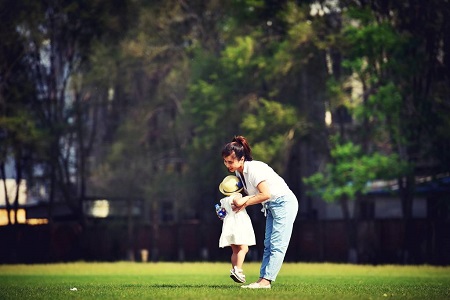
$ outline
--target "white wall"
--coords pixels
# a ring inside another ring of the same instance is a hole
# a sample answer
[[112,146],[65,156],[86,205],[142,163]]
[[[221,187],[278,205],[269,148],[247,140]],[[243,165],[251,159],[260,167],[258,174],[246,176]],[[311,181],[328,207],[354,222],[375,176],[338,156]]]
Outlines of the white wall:
[[[15,180],[16,179],[6,179],[6,185],[9,202],[11,204],[12,204],[14,200],[16,195],[17,187]],[[27,201],[27,193],[26,180],[21,180],[20,184],[19,185],[19,204],[25,204]],[[0,206],[5,206],[6,204],[5,189],[3,180],[0,180]]]

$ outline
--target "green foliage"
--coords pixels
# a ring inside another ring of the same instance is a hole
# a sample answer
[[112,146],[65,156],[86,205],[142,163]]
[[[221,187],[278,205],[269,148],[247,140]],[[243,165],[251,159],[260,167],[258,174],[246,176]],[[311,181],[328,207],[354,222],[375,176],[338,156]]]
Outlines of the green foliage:
[[[220,147],[237,134],[245,135],[251,143],[255,158],[273,164],[277,168],[282,169],[285,162],[285,153],[288,149],[290,140],[295,132],[305,126],[298,118],[298,114],[294,108],[274,100],[268,100],[255,93],[260,90],[266,78],[265,71],[272,59],[262,54],[261,45],[251,36],[236,37],[235,42],[224,49],[217,61],[207,55],[209,65],[205,65],[205,60],[194,58],[195,62],[199,61],[209,73],[202,73],[200,78],[194,79],[189,89],[188,101],[184,102],[184,106],[189,113],[195,131],[195,135],[190,148],[190,153],[197,157],[202,153],[211,151],[216,153],[218,158]],[[210,161],[211,167],[204,166],[203,170],[214,171],[214,161]]]
[[399,48],[401,39],[399,35],[397,34],[389,23],[372,24],[374,23],[363,26],[350,26],[343,30],[349,44],[349,56],[359,58],[365,57],[371,60],[375,59],[379,62],[383,64],[382,57],[387,61],[392,57],[391,55]]
[[[37,143],[60,145],[79,151],[75,157],[94,164],[80,166],[71,152],[63,148],[57,157],[64,158],[59,170],[73,171],[72,165],[94,173],[90,185],[115,193],[142,193],[149,198],[156,189],[174,199],[182,192],[171,187],[186,187],[189,192],[195,184],[201,185],[200,192],[217,191],[216,182],[225,172],[219,154],[222,145],[238,133],[247,136],[252,144],[255,158],[266,161],[279,170],[287,165],[291,144],[300,144],[299,137],[308,135],[301,150],[315,148],[314,139],[326,140],[323,122],[323,107],[327,105],[330,110],[341,105],[349,106],[354,122],[342,136],[354,143],[331,145],[333,162],[327,166],[325,173],[312,176],[319,190],[327,191],[326,197],[330,200],[343,196],[352,198],[363,192],[368,181],[396,174],[398,158],[388,153],[398,152],[402,159],[435,160],[441,169],[448,170],[448,141],[450,122],[448,115],[448,78],[443,62],[447,61],[445,31],[446,11],[437,0],[425,3],[373,1],[369,3],[358,1],[322,3],[322,8],[330,8],[332,13],[310,16],[312,1],[273,1],[245,0],[224,2],[216,1],[76,1],[62,2],[2,1],[3,15],[1,62],[1,127],[22,146]],[[81,178],[82,174],[62,174],[59,183],[68,178]],[[182,171],[175,172],[174,161],[183,163]],[[409,13],[412,6],[425,13]],[[328,82],[326,96],[324,81],[333,76]],[[411,149],[422,149],[417,153],[407,153]],[[55,64],[49,67],[49,55]],[[371,153],[362,153],[362,149],[370,149]]]
[[233,45],[226,47],[219,58],[215,58],[211,57],[205,61],[203,58],[206,54],[202,51],[196,52],[197,56],[193,58],[194,64],[194,68],[201,64],[203,71],[194,73],[201,77],[195,78],[189,88],[189,94],[188,101],[185,107],[192,115],[200,120],[199,125],[210,129],[212,125],[218,126],[217,120],[225,115],[232,118],[241,98],[251,91],[252,85],[246,87],[245,83],[253,79],[252,73],[257,69],[254,52],[255,42],[251,37],[238,37]]
[[288,38],[290,46],[294,49],[298,49],[299,47],[312,42],[317,42],[314,28],[311,21],[308,19],[309,7],[303,5],[303,8],[292,2],[288,2],[284,11],[280,13],[284,21],[289,25],[288,30]]
[[[238,39],[235,44],[223,50],[221,58],[209,56],[201,51],[196,52],[194,59],[194,71],[200,63],[203,70],[193,73],[200,77],[192,78],[192,83],[189,85],[187,99],[182,103],[185,114],[179,116],[186,121],[194,136],[186,150],[188,169],[195,168],[195,164],[199,159],[203,161],[202,167],[197,171],[199,178],[211,178],[210,182],[202,180],[194,184],[201,185],[200,190],[207,190],[209,186],[215,186],[222,175],[216,171],[222,167],[220,154],[221,146],[227,142],[239,132],[239,125],[243,116],[245,104],[243,99],[250,88],[239,84],[247,81],[252,62],[252,39],[248,38]],[[210,174],[217,174],[217,178],[212,178]],[[203,60],[206,55],[209,59]],[[224,174],[226,169],[222,168]]]
[[269,51],[273,54],[268,57],[269,71],[268,77],[272,82],[276,82],[280,87],[284,84],[278,80],[291,76],[292,72],[302,68],[307,64],[313,55],[321,56],[319,49],[323,47],[323,43],[318,36],[323,36],[321,32],[320,26],[314,27],[321,21],[312,22],[309,15],[310,8],[309,5],[302,5],[292,2],[288,2],[283,7],[277,14],[280,23],[284,24],[285,34],[274,39]]
[[271,101],[264,99],[259,99],[259,101],[254,101],[252,112],[245,114],[241,125],[243,132],[248,132],[248,137],[252,142],[252,150],[255,159],[262,160],[272,165],[281,172],[283,162],[284,154],[288,150],[290,137],[302,124],[295,109],[275,101]]
[[313,190],[311,194],[318,195],[328,202],[334,202],[341,199],[346,199],[355,200],[357,195],[367,193],[367,188],[369,183],[374,180],[386,179],[386,180],[395,178],[405,172],[406,168],[405,164],[399,160],[397,154],[383,155],[379,153],[365,154],[362,152],[361,147],[350,142],[343,144],[338,144],[331,150],[332,163],[327,163],[323,172],[318,172],[308,177],[303,179],[305,184],[311,186]]
[[340,82],[334,78],[330,78],[326,83],[327,90],[327,94],[330,102],[330,108],[335,108],[341,105],[351,106],[350,105],[349,100],[347,95],[343,89]]
[[240,80],[244,80],[244,82],[248,80],[248,76],[250,72],[254,67],[255,61],[254,62],[255,43],[254,39],[248,36],[243,37],[236,37],[236,45],[227,47],[223,52],[220,60],[220,64],[223,68],[223,72],[227,74],[233,74],[232,80],[236,82]]
[[16,115],[9,117],[0,117],[0,127],[7,132],[13,141],[12,142],[16,145],[28,145],[33,144],[37,142],[41,139],[45,137],[42,131],[38,129],[36,125],[32,115],[28,112],[24,111],[15,111]]
[[244,130],[252,131],[254,138],[259,140],[272,135],[282,132],[288,132],[297,122],[297,115],[295,109],[292,107],[287,106],[275,101],[270,101],[262,98],[256,103],[254,103],[254,109],[255,113],[246,115],[242,122],[242,126]]
[[367,105],[367,110],[375,111],[376,117],[382,121],[385,121],[389,117],[396,117],[398,120],[398,115],[401,109],[402,102],[401,95],[399,91],[392,82],[387,84],[387,85],[379,87],[377,93],[370,96]]
[[364,106],[357,106],[354,111],[356,119],[360,121],[367,120],[369,121],[374,131],[374,135],[373,142],[382,141],[384,142],[383,138],[388,132],[392,143],[399,144],[406,144],[407,140],[406,137],[401,135],[402,121],[402,97],[397,87],[393,83],[389,83],[379,87],[375,93],[369,96],[367,101]]

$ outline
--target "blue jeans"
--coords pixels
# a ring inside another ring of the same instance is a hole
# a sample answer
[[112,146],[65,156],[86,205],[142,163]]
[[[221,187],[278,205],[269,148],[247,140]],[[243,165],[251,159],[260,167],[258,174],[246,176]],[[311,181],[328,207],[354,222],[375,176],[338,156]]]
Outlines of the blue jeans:
[[264,278],[274,282],[281,268],[290,240],[292,234],[293,226],[298,210],[298,201],[294,194],[289,194],[268,202],[265,204],[267,216],[266,217],[266,222],[263,257],[260,272],[260,278]]

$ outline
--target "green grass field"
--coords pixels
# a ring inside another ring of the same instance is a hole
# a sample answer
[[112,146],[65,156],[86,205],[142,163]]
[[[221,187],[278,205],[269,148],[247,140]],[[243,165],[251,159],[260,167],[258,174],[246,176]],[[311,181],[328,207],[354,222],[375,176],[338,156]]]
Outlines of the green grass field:
[[[128,262],[106,263],[80,263],[27,265],[0,265],[0,300],[11,299],[388,299],[450,299],[450,267],[420,266],[371,266],[323,263],[285,263],[277,279],[270,290],[253,290],[243,289],[229,278],[229,265],[225,263],[134,263]],[[244,268],[249,283],[257,279],[259,272],[259,263],[245,263]]]

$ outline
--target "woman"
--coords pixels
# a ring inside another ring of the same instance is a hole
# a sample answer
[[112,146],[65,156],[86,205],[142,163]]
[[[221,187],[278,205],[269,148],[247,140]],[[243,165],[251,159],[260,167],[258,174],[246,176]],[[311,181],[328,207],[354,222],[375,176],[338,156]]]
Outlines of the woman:
[[254,161],[251,153],[251,149],[245,137],[241,136],[236,136],[231,142],[225,145],[222,151],[223,160],[225,165],[230,172],[234,172],[241,180],[248,195],[243,198],[244,204],[234,203],[234,211],[240,211],[248,206],[261,203],[263,206],[263,211],[266,217],[266,222],[264,244],[264,249],[259,279],[255,282],[248,285],[240,286],[243,288],[271,288],[271,284],[276,278],[281,268],[290,240],[294,223],[298,209],[298,202],[296,197],[281,177],[268,165],[260,161]]

